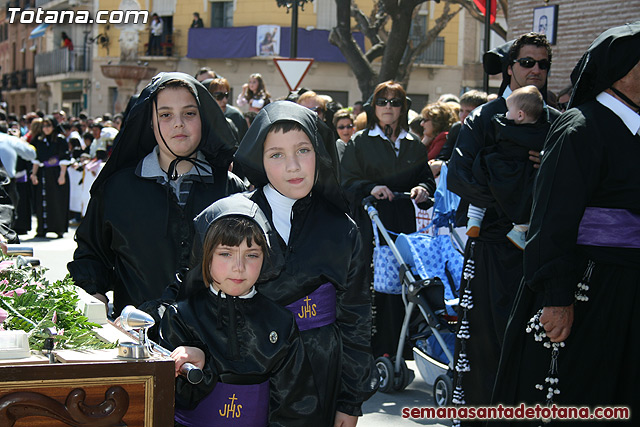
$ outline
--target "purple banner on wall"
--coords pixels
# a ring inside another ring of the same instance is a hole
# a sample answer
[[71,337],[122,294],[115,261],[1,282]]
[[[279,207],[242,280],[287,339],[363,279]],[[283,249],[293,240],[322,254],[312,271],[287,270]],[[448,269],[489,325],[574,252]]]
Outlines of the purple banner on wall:
[[[255,26],[247,27],[209,28],[194,28],[189,30],[187,58],[195,59],[236,58],[248,58],[256,56],[256,36],[257,30]],[[346,62],[340,50],[328,42],[329,30],[312,30],[298,29],[298,37],[297,56],[301,58],[312,58],[317,61],[326,62]],[[290,27],[281,27],[280,56],[289,57],[290,49],[291,31]],[[364,36],[360,33],[353,33],[354,38],[360,47],[364,50]]]

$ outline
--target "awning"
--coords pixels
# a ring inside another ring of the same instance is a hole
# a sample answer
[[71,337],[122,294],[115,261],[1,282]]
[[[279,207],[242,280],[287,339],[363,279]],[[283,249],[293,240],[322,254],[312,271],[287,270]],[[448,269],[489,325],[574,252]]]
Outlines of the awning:
[[34,39],[40,37],[44,35],[47,28],[50,24],[48,23],[43,23],[39,25],[30,33],[29,39]]

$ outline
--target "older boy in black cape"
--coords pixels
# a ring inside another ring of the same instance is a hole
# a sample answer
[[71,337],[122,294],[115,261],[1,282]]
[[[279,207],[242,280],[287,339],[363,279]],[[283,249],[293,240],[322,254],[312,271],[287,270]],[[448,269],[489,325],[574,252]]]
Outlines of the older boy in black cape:
[[553,124],[545,145],[545,152],[536,183],[529,236],[525,250],[524,277],[507,330],[493,401],[508,404],[529,403],[587,406],[621,405],[631,408],[631,416],[637,419],[640,409],[640,394],[637,389],[640,379],[638,331],[640,327],[640,177],[637,171],[637,160],[640,154],[640,21],[607,30],[596,39],[575,68],[571,76],[574,87],[571,108]]

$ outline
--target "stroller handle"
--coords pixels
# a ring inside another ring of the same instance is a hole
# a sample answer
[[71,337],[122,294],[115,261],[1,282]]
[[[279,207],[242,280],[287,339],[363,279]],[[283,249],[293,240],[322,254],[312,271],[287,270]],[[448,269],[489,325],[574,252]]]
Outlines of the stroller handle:
[[[362,199],[362,205],[365,209],[365,210],[370,206],[372,206],[376,204],[379,200],[372,195],[370,195]],[[410,193],[406,192],[393,192],[394,199],[392,200],[402,200],[411,199]],[[382,200],[386,200],[388,199],[384,199]]]

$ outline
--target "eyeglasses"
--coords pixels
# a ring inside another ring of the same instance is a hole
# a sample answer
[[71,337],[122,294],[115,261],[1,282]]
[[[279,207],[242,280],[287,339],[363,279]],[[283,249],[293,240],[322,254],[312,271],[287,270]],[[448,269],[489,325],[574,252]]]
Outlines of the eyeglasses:
[[403,104],[403,100],[399,98],[388,99],[384,98],[377,98],[375,102],[375,105],[383,107],[387,105],[388,103],[393,107],[401,107]]
[[532,68],[538,63],[540,70],[549,70],[551,63],[548,59],[536,60],[532,58],[528,57],[523,58],[516,59],[512,62],[518,62],[522,67],[527,69]]
[[348,124],[350,125],[341,125],[337,126],[337,129],[339,130],[350,129],[351,129],[355,126],[352,124]]
[[228,98],[229,94],[229,92],[215,92],[211,95],[217,100],[221,100],[225,98]]

